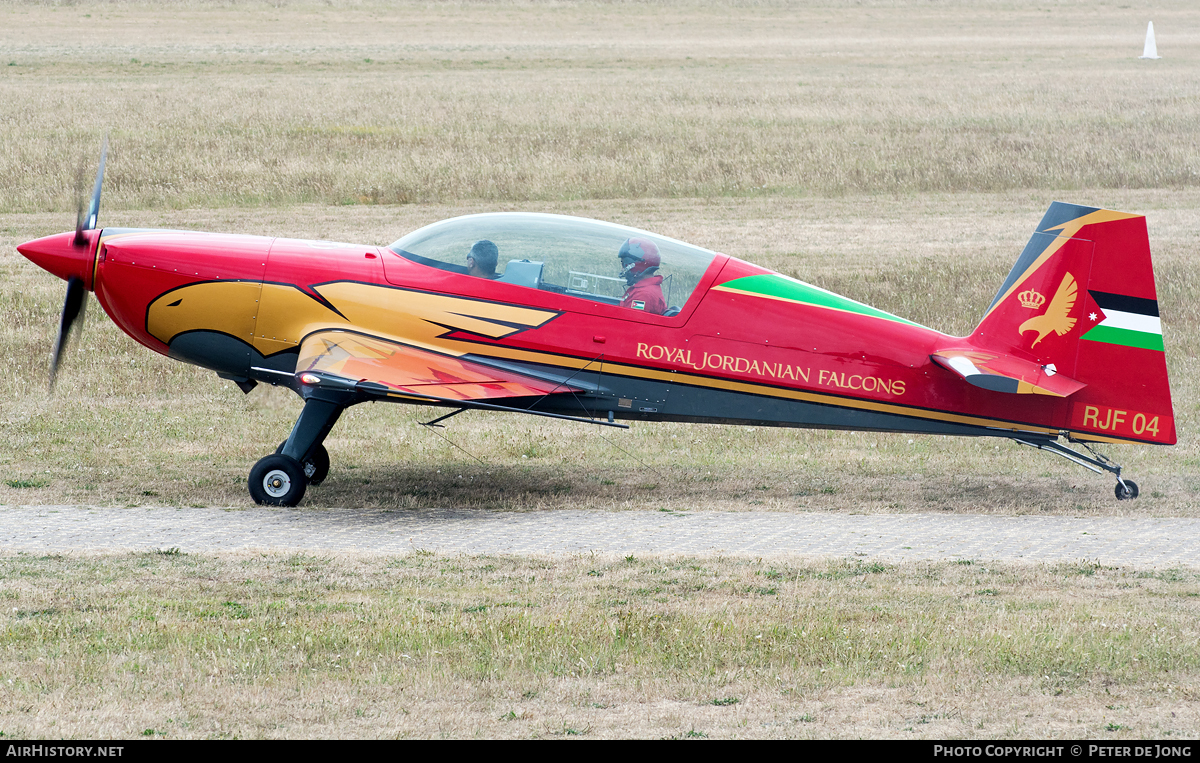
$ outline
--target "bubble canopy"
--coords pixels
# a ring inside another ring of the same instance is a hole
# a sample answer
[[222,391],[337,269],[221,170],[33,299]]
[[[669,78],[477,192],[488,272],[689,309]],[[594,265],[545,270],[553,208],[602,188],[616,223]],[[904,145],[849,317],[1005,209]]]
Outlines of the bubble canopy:
[[467,257],[477,242],[490,241],[498,251],[495,281],[560,293],[582,299],[611,304],[619,304],[627,288],[618,254],[623,244],[631,239],[643,239],[656,245],[661,262],[656,274],[663,277],[662,288],[669,314],[686,304],[717,253],[682,242],[626,226],[590,219],[539,213],[493,213],[459,217],[437,222],[404,236],[389,247],[395,254],[420,264],[467,275]]

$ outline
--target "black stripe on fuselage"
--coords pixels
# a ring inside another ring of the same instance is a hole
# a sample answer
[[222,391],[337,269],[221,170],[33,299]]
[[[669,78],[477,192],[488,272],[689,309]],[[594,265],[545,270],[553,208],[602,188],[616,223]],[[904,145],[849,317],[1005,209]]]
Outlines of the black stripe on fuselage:
[[[595,368],[573,370],[559,383],[582,387],[576,395],[554,395],[536,407],[561,413],[593,415],[612,410],[617,418],[662,421],[738,424],[808,428],[960,435],[964,436],[1001,435],[1013,430],[1036,431],[1045,427],[1012,420],[990,419],[991,425],[953,421],[950,416],[969,416],[895,402],[873,401],[879,405],[897,408],[889,411],[864,409],[839,403],[839,399],[858,400],[852,397],[820,393],[824,401],[806,401],[771,394],[771,390],[796,391],[788,388],[711,377],[713,381],[760,386],[761,392],[749,392],[689,383],[680,379],[667,381],[617,373],[598,363]],[[485,365],[491,365],[544,380],[561,381],[550,377],[568,371],[555,366],[500,359],[472,354],[463,358]],[[620,406],[619,398],[625,398],[626,406]]]
[[1159,317],[1158,304],[1156,300],[1089,290],[1091,296],[1102,310],[1112,310],[1155,317]]

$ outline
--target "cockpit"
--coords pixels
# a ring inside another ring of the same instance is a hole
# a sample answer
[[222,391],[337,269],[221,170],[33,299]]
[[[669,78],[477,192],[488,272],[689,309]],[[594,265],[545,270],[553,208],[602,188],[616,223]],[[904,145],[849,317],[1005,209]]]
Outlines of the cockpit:
[[[717,253],[669,238],[612,223],[575,217],[530,213],[495,213],[465,216],[441,221],[408,234],[391,245],[389,250],[413,262],[446,271],[482,277],[509,284],[558,293],[594,302],[648,309],[648,301],[635,299],[633,280],[644,276],[643,291],[650,284],[661,291],[663,307],[653,311],[668,317],[680,313]],[[649,253],[634,268],[622,268],[631,261],[620,257],[630,251],[629,241],[636,242],[632,249],[637,254]]]

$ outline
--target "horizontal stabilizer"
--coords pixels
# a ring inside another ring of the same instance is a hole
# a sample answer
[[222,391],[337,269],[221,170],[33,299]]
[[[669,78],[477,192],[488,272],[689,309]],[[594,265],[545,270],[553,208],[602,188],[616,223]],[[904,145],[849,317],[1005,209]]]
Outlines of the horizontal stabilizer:
[[972,385],[994,391],[1015,394],[1040,394],[1066,398],[1087,385],[1056,372],[1053,364],[1043,366],[1031,361],[1020,359],[1012,356],[969,349],[955,350],[941,350],[929,356],[935,363],[951,371]]

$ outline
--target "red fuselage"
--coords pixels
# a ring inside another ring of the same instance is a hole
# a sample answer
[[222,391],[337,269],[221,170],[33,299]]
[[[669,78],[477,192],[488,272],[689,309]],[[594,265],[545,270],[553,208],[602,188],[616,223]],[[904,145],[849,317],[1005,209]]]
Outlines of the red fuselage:
[[[955,338],[825,293],[732,257],[716,255],[678,315],[666,317],[538,289],[427,267],[381,247],[194,232],[107,229],[88,233],[88,246],[71,248],[66,233],[21,245],[20,252],[60,277],[78,274],[121,330],[148,348],[234,376],[277,382],[279,377],[254,371],[268,366],[277,374],[295,370],[295,353],[308,334],[325,329],[350,330],[453,355],[571,371],[598,371],[591,407],[611,409],[621,418],[746,422],[792,426],[982,435],[1027,432],[1050,434],[1074,428],[1085,410],[1092,414],[1090,430],[1096,437],[1174,443],[1174,428],[1162,412],[1141,412],[1158,416],[1155,435],[1129,430],[1137,408],[1123,402],[1123,390],[1102,392],[1088,387],[1068,398],[1042,394],[1005,394],[971,385],[930,358],[943,347],[972,348],[971,338]],[[534,328],[495,339],[429,317],[415,330],[406,304],[418,293],[551,312],[555,317]],[[204,286],[207,302],[173,315],[171,295]],[[344,316],[370,309],[370,326],[347,325]],[[172,351],[188,335],[208,337]],[[1037,352],[1025,351],[1024,360],[1045,364]],[[332,299],[329,285],[343,284]]]

